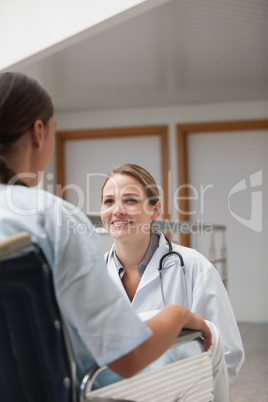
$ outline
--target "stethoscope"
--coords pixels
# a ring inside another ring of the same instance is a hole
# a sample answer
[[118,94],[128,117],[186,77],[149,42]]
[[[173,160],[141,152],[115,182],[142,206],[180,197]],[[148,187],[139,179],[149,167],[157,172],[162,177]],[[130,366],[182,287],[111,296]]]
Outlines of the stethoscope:
[[159,266],[158,268],[160,281],[160,285],[161,295],[165,306],[167,305],[164,294],[163,287],[163,277],[162,273],[163,267],[163,263],[165,259],[172,255],[176,255],[179,258],[181,267],[183,272],[185,289],[186,295],[186,301],[187,299],[187,292],[186,275],[184,261],[182,255],[178,252],[173,250],[171,241],[168,237],[164,235],[165,239],[168,243],[169,251],[162,256],[159,262]]
[[163,261],[168,257],[173,254],[178,256],[180,261],[180,263],[184,273],[185,275],[185,270],[184,261],[181,254],[180,253],[173,250],[171,241],[170,241],[168,237],[164,235],[165,238],[168,244],[169,250],[169,251],[162,256],[159,262],[159,267],[158,269],[161,274],[163,267]]
[[[160,283],[161,295],[165,306],[166,305],[167,305],[164,294],[163,289],[163,278],[162,271],[164,267],[164,260],[170,256],[175,255],[179,258],[181,267],[183,272],[185,288],[186,296],[186,301],[187,299],[187,293],[186,274],[184,262],[182,255],[178,252],[173,250],[171,242],[167,236],[164,236],[166,241],[167,241],[169,249],[169,251],[162,256],[159,262],[158,272],[159,272]],[[107,253],[106,260],[106,265],[108,265],[109,255],[111,253]]]

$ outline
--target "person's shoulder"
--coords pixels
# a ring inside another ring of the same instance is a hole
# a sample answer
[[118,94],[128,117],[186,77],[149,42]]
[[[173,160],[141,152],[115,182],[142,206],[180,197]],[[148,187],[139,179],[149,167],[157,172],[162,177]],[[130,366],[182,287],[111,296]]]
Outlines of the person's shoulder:
[[38,213],[44,213],[48,216],[54,217],[57,221],[62,223],[66,221],[72,221],[77,224],[82,223],[91,226],[91,222],[84,212],[77,206],[46,190],[39,188],[32,188],[22,187],[23,191],[21,192],[21,196],[26,199],[35,200],[35,204],[37,205]]
[[41,198],[45,197],[47,201],[46,204],[48,208],[53,207],[57,215],[61,215],[64,220],[72,221],[78,224],[82,224],[86,225],[91,228],[93,226],[88,216],[77,206],[63,199],[56,195],[49,193],[44,190],[40,194]]
[[193,248],[184,246],[181,245],[176,243],[172,243],[173,247],[174,250],[180,252],[185,260],[191,260],[192,262],[201,263],[204,265],[210,266],[211,264],[206,256],[197,250]]
[[15,184],[17,185],[5,185],[1,186],[2,190],[5,192],[7,200],[11,200],[15,202],[15,200],[19,202],[26,202],[30,205],[34,205],[39,201],[37,200],[42,200],[44,199],[47,192],[37,187],[31,187]]
[[83,215],[83,213],[80,208],[69,202],[58,196],[43,189],[39,188],[35,189],[33,187],[32,191],[36,193],[41,202],[42,199],[45,206],[49,206],[52,204],[59,206],[57,207],[63,209],[66,214],[79,214]]

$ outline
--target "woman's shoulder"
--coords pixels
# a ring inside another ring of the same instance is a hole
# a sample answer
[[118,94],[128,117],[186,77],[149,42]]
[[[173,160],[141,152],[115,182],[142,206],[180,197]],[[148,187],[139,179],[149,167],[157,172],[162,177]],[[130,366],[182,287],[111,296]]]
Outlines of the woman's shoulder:
[[201,269],[211,269],[212,265],[208,258],[203,254],[199,251],[193,248],[184,246],[181,245],[176,243],[172,243],[173,249],[173,250],[178,252],[182,255],[186,265],[186,263],[191,264],[197,266]]
[[28,208],[28,212],[31,210],[39,215],[45,215],[47,219],[52,218],[57,226],[67,222],[71,225],[73,224],[77,225],[81,223],[91,228],[92,226],[91,222],[84,212],[80,208],[56,195],[38,187],[31,188],[17,185],[15,186],[6,186],[6,192],[9,193],[8,199],[16,205],[18,205],[22,208]]

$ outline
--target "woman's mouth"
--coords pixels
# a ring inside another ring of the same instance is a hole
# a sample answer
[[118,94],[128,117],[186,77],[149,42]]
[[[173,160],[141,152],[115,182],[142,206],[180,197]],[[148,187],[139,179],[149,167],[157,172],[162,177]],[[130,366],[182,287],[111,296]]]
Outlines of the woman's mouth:
[[132,221],[112,221],[112,225],[114,225],[116,227],[120,227],[125,226],[132,223]]

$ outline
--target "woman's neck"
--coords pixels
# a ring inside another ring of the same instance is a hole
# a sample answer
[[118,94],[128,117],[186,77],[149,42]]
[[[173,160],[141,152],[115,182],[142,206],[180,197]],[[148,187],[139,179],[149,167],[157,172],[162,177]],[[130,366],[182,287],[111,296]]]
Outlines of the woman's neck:
[[114,239],[115,250],[118,258],[126,270],[136,269],[140,264],[143,260],[149,247],[151,237],[150,234],[137,241],[133,241],[133,239],[129,241],[125,239]]

